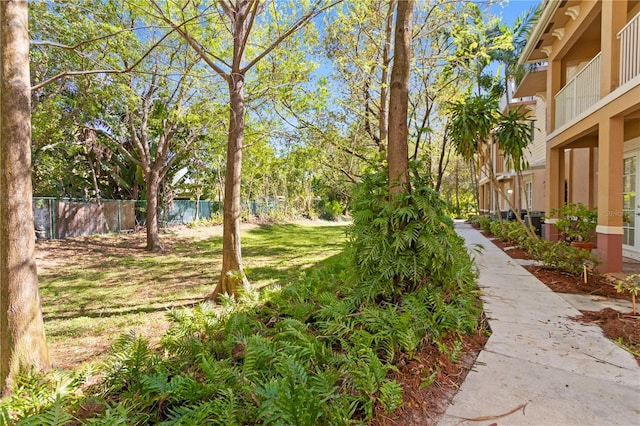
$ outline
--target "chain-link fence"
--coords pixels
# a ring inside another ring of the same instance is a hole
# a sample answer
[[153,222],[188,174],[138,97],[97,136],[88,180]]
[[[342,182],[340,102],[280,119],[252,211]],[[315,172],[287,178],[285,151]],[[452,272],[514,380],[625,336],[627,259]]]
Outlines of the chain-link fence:
[[[36,237],[40,239],[61,239],[73,237],[112,232],[132,231],[145,225],[145,202],[132,200],[93,200],[87,201],[46,197],[33,197],[33,207]],[[196,216],[196,202],[189,200],[173,200],[168,210],[161,212],[160,217],[163,225],[185,224],[194,221]],[[209,201],[199,201],[197,212],[198,219],[208,219],[221,209],[220,203]]]

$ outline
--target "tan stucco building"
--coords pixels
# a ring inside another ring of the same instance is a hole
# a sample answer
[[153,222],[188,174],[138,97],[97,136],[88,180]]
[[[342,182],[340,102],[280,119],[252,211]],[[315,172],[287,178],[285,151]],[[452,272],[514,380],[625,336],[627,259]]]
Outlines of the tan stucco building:
[[[540,16],[520,60],[532,68],[514,92],[515,97],[536,96],[535,115],[538,119],[536,126],[543,129],[545,158],[536,171],[535,162],[531,174],[534,193],[542,187],[546,215],[545,234],[546,239],[558,238],[549,212],[567,202],[579,202],[598,209],[597,248],[601,271],[612,272],[621,271],[623,255],[640,258],[640,198],[635,197],[640,185],[640,0],[590,1],[566,0],[546,0]],[[538,170],[544,170],[544,181],[539,182],[542,175]]]

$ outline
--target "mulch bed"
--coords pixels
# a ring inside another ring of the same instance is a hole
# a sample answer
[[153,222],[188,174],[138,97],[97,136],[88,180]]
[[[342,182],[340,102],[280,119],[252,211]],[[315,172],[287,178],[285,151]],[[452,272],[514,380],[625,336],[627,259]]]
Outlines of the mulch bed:
[[[373,425],[378,426],[435,425],[447,409],[450,402],[458,391],[465,378],[488,339],[486,320],[482,329],[473,335],[462,337],[462,350],[458,362],[453,362],[448,354],[442,354],[435,344],[423,346],[413,358],[400,361],[397,366],[399,370],[391,375],[403,387],[403,406],[392,413],[385,413],[380,406],[376,405]],[[458,336],[449,336],[440,342],[450,348]],[[434,378],[430,386],[425,386],[430,377]]]
[[579,294],[599,296],[610,298],[628,300],[627,294],[618,293],[610,279],[603,275],[590,273],[587,276],[587,280],[586,284],[583,277],[578,277],[556,270],[546,268],[539,266],[530,265],[524,267],[552,290],[559,293]]
[[[622,313],[611,308],[606,308],[598,312],[588,311],[582,311],[582,316],[574,318],[580,321],[595,323],[601,327],[605,335],[614,341],[621,339],[626,339],[633,347],[635,353],[640,353],[640,316],[634,316],[630,313]],[[640,356],[636,356],[636,359],[640,366]]]

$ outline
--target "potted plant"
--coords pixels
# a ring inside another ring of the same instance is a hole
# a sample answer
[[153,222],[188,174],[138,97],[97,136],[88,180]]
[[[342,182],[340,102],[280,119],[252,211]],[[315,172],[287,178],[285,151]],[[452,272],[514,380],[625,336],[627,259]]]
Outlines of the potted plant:
[[580,203],[567,203],[559,210],[551,210],[552,216],[559,215],[555,225],[561,233],[565,241],[569,241],[572,245],[589,250],[595,248],[595,244],[592,241],[597,224],[597,209],[590,209]]

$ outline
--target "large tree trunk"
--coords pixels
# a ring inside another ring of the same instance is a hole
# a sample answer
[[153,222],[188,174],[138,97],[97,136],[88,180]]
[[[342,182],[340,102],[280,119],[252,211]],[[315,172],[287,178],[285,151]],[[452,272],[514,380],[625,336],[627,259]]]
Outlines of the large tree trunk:
[[389,8],[387,12],[385,27],[385,37],[383,49],[383,58],[380,94],[379,136],[380,138],[379,145],[379,151],[383,152],[386,148],[388,133],[388,70],[391,54],[391,40],[393,32],[393,14],[395,7],[396,0],[392,0],[389,4]]
[[239,284],[248,287],[249,283],[244,272],[241,252],[240,219],[240,198],[244,119],[245,108],[244,91],[244,75],[237,73],[232,73],[229,78],[230,102],[230,119],[227,150],[227,162],[223,206],[223,261],[220,279],[216,288],[209,298],[214,299],[223,294],[237,295]]
[[147,200],[146,207],[147,248],[147,250],[157,252],[163,249],[159,238],[158,217],[159,184],[160,180],[158,173],[153,170],[146,174],[146,178],[145,178],[147,186],[146,196]]
[[0,389],[4,395],[10,392],[16,375],[32,368],[39,370],[47,369],[50,365],[40,304],[35,257],[35,239],[32,203],[31,168],[31,118],[28,19],[28,6],[26,1],[16,1],[2,0],[0,4],[0,192],[0,293]]
[[398,1],[397,6],[394,54],[394,61],[391,76],[391,82],[389,116],[388,151],[387,155],[388,161],[388,172],[390,193],[396,193],[408,190],[408,109],[412,32],[412,24],[414,0]]

